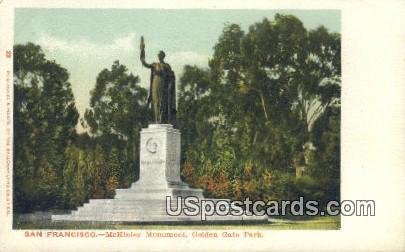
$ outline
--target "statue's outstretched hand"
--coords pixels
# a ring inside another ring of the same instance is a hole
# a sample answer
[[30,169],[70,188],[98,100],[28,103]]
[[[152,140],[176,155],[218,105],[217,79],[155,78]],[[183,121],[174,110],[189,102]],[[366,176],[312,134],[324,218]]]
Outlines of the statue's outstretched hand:
[[140,54],[140,59],[142,63],[143,66],[148,68],[152,68],[152,64],[148,64],[145,60],[145,45],[143,36],[141,36],[140,49],[141,49]]

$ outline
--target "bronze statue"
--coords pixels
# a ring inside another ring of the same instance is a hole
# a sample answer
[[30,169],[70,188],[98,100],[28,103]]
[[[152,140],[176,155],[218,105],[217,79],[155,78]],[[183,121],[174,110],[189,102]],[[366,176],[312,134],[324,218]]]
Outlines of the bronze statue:
[[158,55],[159,62],[157,62],[150,64],[146,63],[145,58],[145,46],[143,37],[142,35],[140,46],[141,53],[140,54],[140,59],[144,67],[150,68],[151,70],[150,89],[149,87],[148,106],[151,103],[155,123],[170,124],[175,126],[176,122],[176,100],[175,77],[174,73],[171,68],[170,65],[165,62],[164,63],[165,53],[161,50]]

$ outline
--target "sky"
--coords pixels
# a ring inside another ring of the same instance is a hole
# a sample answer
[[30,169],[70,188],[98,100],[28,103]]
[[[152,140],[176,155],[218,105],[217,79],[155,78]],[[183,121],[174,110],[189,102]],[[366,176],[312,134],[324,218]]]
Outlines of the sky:
[[[77,109],[82,117],[85,109],[89,107],[90,91],[94,88],[97,76],[100,71],[106,68],[110,69],[115,59],[128,67],[129,71],[141,78],[140,86],[149,87],[150,69],[143,68],[139,59],[139,48],[140,36],[144,36],[146,47],[146,62],[156,62],[159,50],[165,51],[166,55],[165,61],[171,65],[178,80],[181,75],[182,67],[187,64],[207,67],[209,58],[225,24],[230,23],[239,24],[245,32],[249,26],[266,18],[273,21],[275,13],[296,15],[308,30],[322,25],[332,32],[340,32],[340,11],[336,10],[210,10],[188,9],[178,10],[154,9],[36,9],[15,9],[15,44],[24,44],[28,42],[32,42],[40,45],[48,59],[54,60],[69,71],[72,87]],[[78,125],[78,131],[84,130]]]

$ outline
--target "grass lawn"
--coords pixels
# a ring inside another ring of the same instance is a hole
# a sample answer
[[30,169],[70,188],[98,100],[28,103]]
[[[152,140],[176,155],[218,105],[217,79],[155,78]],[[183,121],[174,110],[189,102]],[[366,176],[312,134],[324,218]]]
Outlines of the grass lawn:
[[280,219],[280,221],[271,223],[255,224],[247,224],[243,225],[239,224],[227,224],[207,225],[203,224],[199,225],[192,224],[188,225],[179,225],[175,224],[167,225],[158,224],[158,225],[149,224],[145,225],[135,224],[114,224],[92,223],[15,223],[14,229],[120,229],[124,230],[133,229],[161,229],[165,230],[176,229],[193,229],[206,230],[213,229],[211,230],[222,229],[250,229],[273,230],[335,230],[340,229],[340,216],[318,216],[313,218],[301,219]]

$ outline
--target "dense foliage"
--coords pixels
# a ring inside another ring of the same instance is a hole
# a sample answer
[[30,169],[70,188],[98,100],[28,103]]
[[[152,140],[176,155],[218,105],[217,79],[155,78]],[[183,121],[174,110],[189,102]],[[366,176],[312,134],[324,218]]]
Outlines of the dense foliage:
[[[323,26],[313,30],[306,30],[300,20],[291,15],[276,15],[273,22],[266,19],[252,25],[246,33],[236,24],[227,24],[215,45],[208,69],[185,65],[178,82],[178,126],[182,133],[182,177],[192,186],[203,188],[208,196],[238,199],[249,197],[253,199],[289,199],[302,196],[323,201],[340,197],[340,35],[328,32]],[[90,98],[90,105],[81,121],[88,133],[78,134],[75,129],[79,116],[75,106],[67,70],[56,63],[47,59],[39,46],[29,43],[14,47],[15,102],[14,107],[14,209],[19,212],[56,208],[74,208],[90,198],[112,197],[116,188],[128,187],[138,176],[139,150],[139,130],[146,126],[151,116],[146,104],[147,91],[139,86],[139,78],[128,72],[127,68],[117,61],[110,68],[100,71]]]
[[[209,63],[209,69],[203,69],[193,66],[186,66],[180,80],[179,113],[183,137],[184,163],[183,176],[192,185],[204,188],[209,196],[238,198],[247,196],[257,199],[268,199],[295,198],[301,195],[324,200],[339,197],[340,157],[340,35],[328,32],[324,27],[307,31],[299,20],[293,16],[276,15],[275,21],[264,20],[251,26],[246,34],[238,25],[233,24],[227,25],[214,48],[214,54]],[[296,170],[305,166],[304,176],[296,178]]]
[[66,146],[70,145],[75,136],[75,127],[79,116],[75,107],[73,94],[69,83],[67,70],[56,63],[46,59],[39,46],[30,43],[24,46],[16,45],[14,49],[14,157],[14,208],[23,211],[27,211],[36,208],[46,208],[54,206],[54,204],[62,199],[63,189],[63,168],[68,160],[64,154]]

